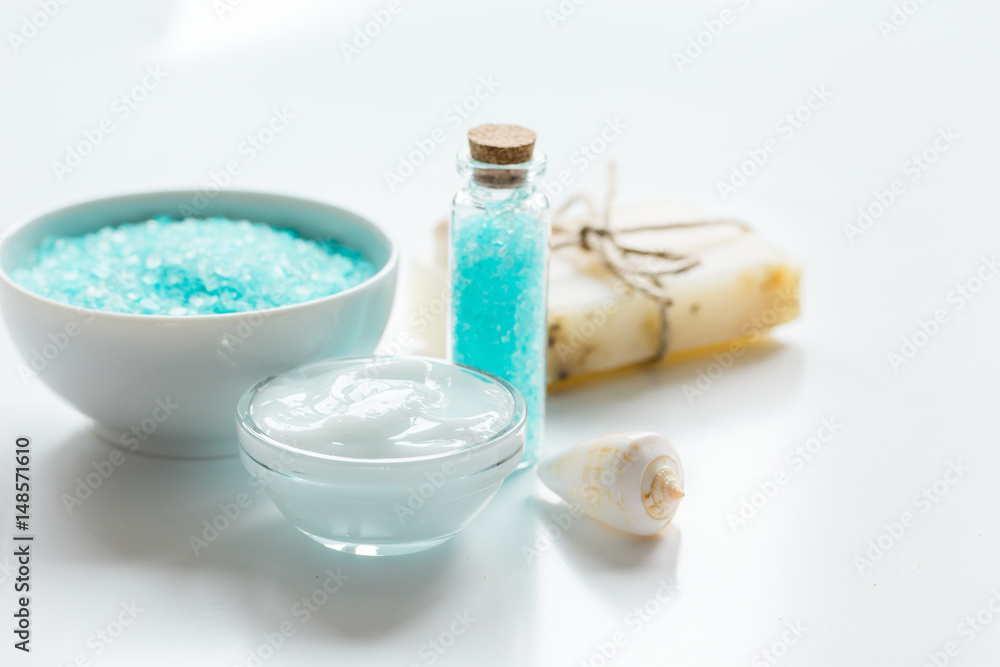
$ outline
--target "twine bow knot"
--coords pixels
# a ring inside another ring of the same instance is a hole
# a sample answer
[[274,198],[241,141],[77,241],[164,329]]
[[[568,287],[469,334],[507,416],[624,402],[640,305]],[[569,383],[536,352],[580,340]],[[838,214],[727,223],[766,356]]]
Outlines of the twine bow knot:
[[[673,303],[664,277],[683,273],[699,265],[700,259],[692,253],[629,246],[620,239],[624,236],[642,232],[668,233],[675,230],[712,226],[734,226],[746,232],[751,231],[744,223],[729,219],[714,219],[658,223],[612,230],[610,223],[611,209],[616,187],[616,166],[609,162],[604,206],[599,209],[587,194],[581,193],[570,198],[554,213],[552,229],[553,233],[552,251],[557,251],[564,248],[576,247],[592,255],[608,270],[630,288],[646,295],[659,303],[662,323],[660,347],[654,359],[659,359],[666,355],[668,346],[667,323],[667,308]],[[570,220],[568,212],[581,205],[586,211]]]

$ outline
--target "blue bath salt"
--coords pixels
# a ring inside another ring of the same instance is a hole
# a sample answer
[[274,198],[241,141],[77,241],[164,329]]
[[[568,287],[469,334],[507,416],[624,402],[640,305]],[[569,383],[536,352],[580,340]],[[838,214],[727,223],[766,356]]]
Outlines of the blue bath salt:
[[220,217],[179,220],[158,216],[147,221],[105,227],[86,235],[46,237],[11,273],[12,280],[31,292],[66,304],[108,312],[178,316],[231,313],[277,307],[329,296],[361,283],[376,272],[372,264],[361,253],[334,240],[307,240],[290,231],[261,223],[231,220]]
[[522,393],[528,409],[526,460],[534,458],[544,421],[546,376],[547,330],[546,288],[547,227],[535,218],[498,207],[488,208],[482,214],[454,217],[451,231],[451,265],[453,326],[451,348],[454,361],[488,371],[508,381]]

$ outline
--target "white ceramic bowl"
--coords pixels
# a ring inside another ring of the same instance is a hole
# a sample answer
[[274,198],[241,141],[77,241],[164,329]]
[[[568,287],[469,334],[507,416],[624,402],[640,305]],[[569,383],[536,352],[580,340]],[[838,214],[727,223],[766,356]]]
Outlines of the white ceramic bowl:
[[[191,190],[128,195],[96,200],[55,210],[17,225],[0,244],[0,304],[7,329],[24,362],[20,373],[30,382],[36,378],[95,421],[96,433],[113,444],[131,450],[170,456],[204,457],[237,454],[232,414],[246,387],[285,368],[329,356],[363,356],[373,353],[388,320],[395,293],[398,253],[391,239],[371,221],[334,206],[298,198],[261,193],[222,191],[210,200]],[[298,304],[242,313],[189,316],[167,316],[111,313],[75,307],[36,295],[13,283],[7,272],[44,237],[54,234],[84,234],[105,226],[145,220],[158,215],[183,217],[197,207],[196,217],[220,216],[256,221],[294,230],[306,238],[334,238],[361,251],[375,266],[376,274],[359,285],[330,296]]]

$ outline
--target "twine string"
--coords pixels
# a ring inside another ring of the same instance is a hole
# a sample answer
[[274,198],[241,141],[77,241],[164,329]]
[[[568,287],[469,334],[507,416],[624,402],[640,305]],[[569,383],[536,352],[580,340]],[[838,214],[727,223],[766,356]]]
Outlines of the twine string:
[[[673,303],[668,287],[664,282],[664,277],[683,273],[699,266],[700,260],[695,254],[630,246],[622,241],[621,237],[636,233],[667,233],[679,230],[713,226],[734,226],[747,233],[751,230],[742,222],[730,219],[712,219],[656,223],[611,230],[611,211],[616,192],[616,164],[608,163],[605,195],[602,207],[598,207],[587,193],[575,194],[554,212],[552,251],[575,247],[594,256],[604,267],[630,288],[644,294],[659,304],[661,321],[660,344],[656,354],[649,360],[659,360],[666,356],[669,346],[667,310]],[[584,208],[583,214],[570,218],[568,213],[575,208]]]

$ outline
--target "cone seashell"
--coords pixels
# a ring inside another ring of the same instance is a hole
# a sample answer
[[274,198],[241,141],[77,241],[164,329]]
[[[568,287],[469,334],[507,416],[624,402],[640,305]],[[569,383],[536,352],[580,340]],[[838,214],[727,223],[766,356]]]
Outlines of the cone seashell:
[[627,533],[644,536],[656,534],[671,522],[684,495],[684,474],[677,451],[666,438],[654,432],[632,431],[610,434],[585,440],[540,462],[538,472],[543,483],[566,501],[576,506],[593,519]]

